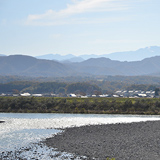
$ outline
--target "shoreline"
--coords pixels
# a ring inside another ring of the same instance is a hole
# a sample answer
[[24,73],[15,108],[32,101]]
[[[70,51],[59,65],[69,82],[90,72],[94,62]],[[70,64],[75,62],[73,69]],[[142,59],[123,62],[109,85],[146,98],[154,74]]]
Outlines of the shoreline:
[[81,156],[85,156],[89,159],[104,160],[108,157],[110,158],[114,158],[117,160],[151,160],[149,159],[155,160],[160,159],[160,121],[148,121],[144,122],[120,123],[115,124],[97,125],[93,125],[77,127],[67,128],[61,133],[54,136],[43,141],[48,147],[57,148],[58,151],[64,152],[71,153]]

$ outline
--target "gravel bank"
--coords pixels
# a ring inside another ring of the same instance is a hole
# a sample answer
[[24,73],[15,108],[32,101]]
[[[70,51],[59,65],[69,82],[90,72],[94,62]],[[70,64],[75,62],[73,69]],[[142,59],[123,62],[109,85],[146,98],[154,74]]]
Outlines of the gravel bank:
[[112,124],[102,125],[88,126],[68,128],[62,133],[55,136],[51,138],[47,138],[44,142],[47,146],[51,147],[56,148],[60,151],[72,153],[79,155],[86,156],[90,159],[104,160],[108,157],[110,158],[114,157],[117,160],[160,160],[160,121],[149,121],[147,122],[143,122],[123,124]]

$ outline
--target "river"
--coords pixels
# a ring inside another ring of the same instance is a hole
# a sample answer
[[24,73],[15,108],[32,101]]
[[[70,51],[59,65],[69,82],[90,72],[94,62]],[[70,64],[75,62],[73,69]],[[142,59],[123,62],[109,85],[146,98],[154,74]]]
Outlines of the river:
[[47,113],[49,114],[31,113],[0,113],[0,121],[5,121],[5,123],[0,123],[0,153],[8,151],[12,151],[17,150],[22,147],[25,147],[31,144],[36,143],[37,143],[45,138],[53,136],[53,134],[56,134],[61,131],[56,128],[63,128],[77,126],[100,124],[121,123],[125,123],[136,122],[152,120],[152,121],[156,120],[160,120],[160,116],[153,116],[131,115],[119,115],[97,114],[55,114]]

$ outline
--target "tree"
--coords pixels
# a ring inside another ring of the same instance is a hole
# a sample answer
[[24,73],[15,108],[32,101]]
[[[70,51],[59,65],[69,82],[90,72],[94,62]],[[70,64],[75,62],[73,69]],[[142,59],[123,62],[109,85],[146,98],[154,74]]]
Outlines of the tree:
[[155,88],[155,96],[158,96],[159,94],[159,90],[160,92],[159,88]]
[[19,90],[15,89],[12,90],[13,94],[19,94],[20,93]]

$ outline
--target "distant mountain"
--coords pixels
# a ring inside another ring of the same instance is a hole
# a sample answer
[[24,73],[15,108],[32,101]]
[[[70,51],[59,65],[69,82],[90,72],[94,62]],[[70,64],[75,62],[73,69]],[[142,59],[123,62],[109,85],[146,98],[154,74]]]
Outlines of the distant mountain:
[[52,54],[48,54],[46,55],[36,56],[36,58],[41,59],[53,60],[60,61],[68,60],[69,59],[77,57],[71,54],[66,55]]
[[93,54],[89,55],[85,55],[77,56],[71,54],[62,56],[64,55],[54,54],[50,54],[46,55],[38,56],[35,58],[42,59],[55,60],[60,61],[77,62],[83,62],[81,61],[86,60],[92,58],[98,58],[102,57],[109,58],[112,60],[125,61],[138,61],[142,60],[146,58],[157,56],[160,56],[160,47],[158,46],[152,46],[150,47],[142,48],[135,51],[134,51],[116,52],[108,54],[98,55]]
[[71,58],[60,62],[67,63],[76,62],[80,62],[84,61],[84,59],[80,57],[75,57]]
[[117,52],[109,54],[103,55],[104,57],[109,58],[113,60],[126,61],[138,61],[142,60],[146,58],[157,56],[160,56],[160,47],[156,46],[152,46],[150,47],[142,48],[135,51],[119,52]]
[[113,75],[111,76],[118,75],[126,76],[153,75],[159,75],[160,71],[160,56],[150,57],[152,58],[147,58],[141,61],[127,62],[128,61],[123,62],[103,57],[99,58],[93,58],[86,60],[82,62],[66,63],[58,62],[53,60],[49,60],[39,59],[29,56],[17,55],[13,55],[11,56],[1,56],[0,59],[0,74],[1,76],[8,75],[27,76],[34,77],[55,77],[76,76],[86,76],[91,75],[95,76],[102,75]]
[[0,55],[1,56],[5,56],[7,55],[1,54]]
[[[99,55],[92,54],[88,55],[80,55],[79,57],[83,58],[85,60],[92,58],[96,58],[105,57],[104,55]],[[107,57],[106,56],[106,58],[107,58]]]
[[85,72],[83,73],[94,75],[120,75],[119,71],[113,68],[113,66],[115,66],[119,64],[120,63],[122,62],[117,61],[113,61],[107,58],[92,58],[90,59],[89,59],[80,63],[75,63],[71,64],[75,70]]
[[81,55],[82,58],[86,60],[90,58],[97,58],[101,57],[110,58],[111,60],[126,61],[138,61],[142,60],[146,58],[157,56],[160,56],[160,47],[158,46],[152,46],[150,47],[142,48],[135,51],[130,51],[120,52],[116,52],[108,54],[98,55]]
[[141,61],[127,62],[128,61],[123,62],[114,60],[110,60],[109,58],[102,57],[104,58],[92,58],[87,60],[80,63],[76,63],[72,64],[72,66],[75,70],[80,71],[80,70],[86,73],[94,75],[121,75],[130,76],[143,75],[147,75],[160,72],[160,56],[155,56],[157,57],[147,58]]
[[27,76],[31,76],[36,77],[40,76],[42,77],[46,77],[53,76],[51,77],[63,76],[67,76],[71,74],[73,74],[73,72],[71,68],[61,63],[55,61],[49,60],[40,60],[30,56],[16,55],[10,55],[12,56],[0,57],[0,75],[12,75]]

